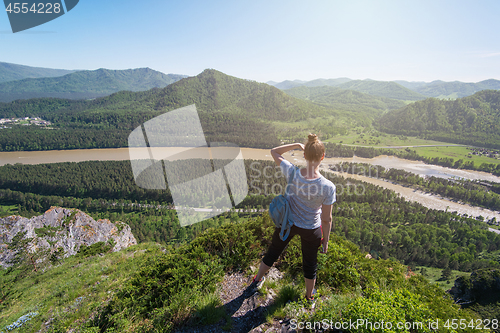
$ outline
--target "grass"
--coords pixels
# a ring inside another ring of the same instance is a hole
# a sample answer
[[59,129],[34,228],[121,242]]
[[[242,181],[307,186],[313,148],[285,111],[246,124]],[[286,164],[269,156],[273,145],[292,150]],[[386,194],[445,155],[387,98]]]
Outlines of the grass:
[[346,135],[337,135],[329,139],[325,140],[325,142],[340,143],[348,145],[370,146],[375,148],[399,146],[437,145],[450,145],[449,143],[422,139],[414,137],[410,137],[387,134],[373,130],[366,130],[362,128],[356,128]]
[[[80,318],[90,318],[91,314],[110,299],[114,291],[118,290],[126,280],[130,278],[130,272],[138,270],[147,252],[151,251],[159,246],[151,243],[143,243],[115,253],[109,253],[104,257],[97,256],[85,258],[69,257],[60,265],[43,272],[35,273],[16,282],[6,298],[6,304],[0,307],[0,329],[14,322],[23,315],[29,312],[42,313],[29,321],[33,331],[40,329],[43,323],[55,317],[57,321],[51,324],[63,328],[72,326]],[[6,270],[0,269],[0,285],[12,283],[10,275],[6,275]]]
[[500,159],[490,158],[490,157],[468,154],[473,151],[464,146],[447,146],[445,147],[422,147],[412,148],[420,155],[426,157],[450,157],[456,160],[462,159],[465,161],[463,162],[472,160],[477,167],[484,163],[500,164]]
[[16,205],[0,205],[0,218],[3,217],[4,217],[17,214],[18,212],[18,206]]
[[452,271],[450,279],[446,280],[441,280],[442,273],[443,269],[430,267],[417,266],[415,273],[421,274],[421,269],[424,268],[425,272],[423,276],[427,279],[432,283],[437,284],[441,289],[445,290],[449,290],[453,286],[456,279],[461,276],[470,276],[471,272],[465,272],[453,270]]
[[340,132],[347,132],[349,128],[355,127],[353,120],[352,122],[349,118],[343,117],[340,118],[333,116],[326,116],[314,118],[310,118],[305,120],[294,122],[275,121],[271,122],[278,130],[278,136],[284,138],[295,137],[302,137],[306,139],[308,134],[312,132],[318,134],[321,138],[330,137],[334,134]]
[[[438,157],[449,157],[454,159],[455,161],[461,159],[465,162],[469,161],[473,161],[475,166],[478,167],[483,163],[492,164],[500,164],[500,159],[477,155],[472,155],[472,150],[466,146],[456,145],[444,142],[430,140],[426,140],[414,137],[409,137],[386,134],[374,130],[368,131],[360,127],[353,129],[348,135],[338,135],[323,141],[339,144],[339,143],[350,146],[370,146],[375,148],[390,147],[405,147],[432,145],[432,147],[415,147],[411,149],[416,151],[418,155],[431,158]],[[393,148],[396,149],[405,149],[403,148]]]
[[270,307],[268,312],[266,315],[266,322],[272,322],[274,318],[283,318],[286,316],[285,307],[287,303],[293,301],[298,300],[301,296],[303,292],[303,286],[287,283],[285,284],[281,284],[278,291],[273,303]]
[[215,293],[207,295],[201,299],[199,304],[197,304],[196,308],[196,312],[194,316],[198,323],[202,325],[207,325],[214,324],[225,318],[227,323],[229,321],[229,317],[226,312],[220,299]]

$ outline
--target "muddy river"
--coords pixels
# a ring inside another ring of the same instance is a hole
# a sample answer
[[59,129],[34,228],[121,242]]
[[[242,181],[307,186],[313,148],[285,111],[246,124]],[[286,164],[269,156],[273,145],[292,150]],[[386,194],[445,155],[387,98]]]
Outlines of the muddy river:
[[[0,152],[0,165],[20,163],[25,164],[35,164],[65,162],[77,162],[93,160],[130,160],[129,148],[118,148],[116,149],[99,149],[77,150],[49,151],[17,152]],[[456,177],[470,179],[479,179],[493,181],[500,183],[500,178],[484,172],[460,170],[425,164],[423,162],[406,160],[390,156],[380,156],[370,159],[357,157],[349,158],[330,158],[324,160],[323,169],[328,171],[328,165],[338,163],[343,161],[365,163],[382,166],[387,169],[391,168],[402,169],[423,176],[433,176],[445,178]],[[337,173],[344,177],[350,177],[358,179],[393,190],[408,200],[416,201],[429,208],[452,211],[476,217],[480,215],[488,219],[495,217],[500,221],[500,212],[493,211],[456,202],[434,195],[387,182],[382,179],[372,178],[362,175],[368,172],[346,172],[340,169]],[[241,148],[243,159],[272,160],[269,150],[265,149]],[[297,164],[304,164],[303,152],[295,151],[284,154],[287,159]],[[183,150],[178,148],[163,148],[161,154],[167,156],[175,154]],[[197,157],[196,150],[193,150],[193,157]],[[377,175],[372,168],[372,176]]]

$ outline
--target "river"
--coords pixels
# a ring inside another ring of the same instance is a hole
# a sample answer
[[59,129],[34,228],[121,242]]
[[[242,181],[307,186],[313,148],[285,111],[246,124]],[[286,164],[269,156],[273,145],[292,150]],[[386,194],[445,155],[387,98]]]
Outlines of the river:
[[[130,156],[128,148],[110,149],[67,150],[57,151],[0,152],[0,165],[20,163],[25,164],[35,164],[65,162],[77,162],[93,160],[129,160]],[[402,169],[423,176],[436,176],[445,178],[456,177],[471,179],[489,180],[500,183],[500,178],[487,173],[467,170],[460,170],[425,164],[423,162],[406,160],[390,156],[379,156],[371,159],[358,157],[348,158],[327,158],[322,162],[323,170],[329,171],[328,165],[345,161],[350,162],[368,163],[374,165],[380,165],[387,169],[391,168]],[[354,174],[346,172],[336,172],[341,176],[354,178],[386,188],[393,190],[408,200],[416,201],[429,208],[442,210],[455,211],[460,214],[465,214],[476,217],[480,215],[487,219],[495,217],[500,221],[500,213],[494,211],[456,202],[434,195],[391,183],[382,179],[368,177],[358,170]],[[273,160],[268,149],[241,148],[243,159]],[[295,151],[284,154],[285,158],[297,164],[305,164],[302,152]],[[170,155],[180,152],[180,148],[168,148],[164,155]],[[196,157],[196,150],[193,150],[193,157]],[[376,174],[372,171],[372,176]]]

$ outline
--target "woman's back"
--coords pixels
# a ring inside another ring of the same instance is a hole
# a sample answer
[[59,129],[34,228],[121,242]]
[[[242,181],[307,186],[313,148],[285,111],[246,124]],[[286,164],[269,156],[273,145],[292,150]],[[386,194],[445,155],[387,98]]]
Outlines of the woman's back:
[[321,209],[322,205],[331,205],[336,200],[335,193],[335,186],[333,183],[322,176],[312,179],[307,179],[303,176],[298,168],[288,161],[283,160],[280,165],[283,173],[288,182],[291,176],[293,177],[290,187],[286,195],[290,205],[290,212],[289,219],[298,227],[306,229],[314,229],[321,226]]

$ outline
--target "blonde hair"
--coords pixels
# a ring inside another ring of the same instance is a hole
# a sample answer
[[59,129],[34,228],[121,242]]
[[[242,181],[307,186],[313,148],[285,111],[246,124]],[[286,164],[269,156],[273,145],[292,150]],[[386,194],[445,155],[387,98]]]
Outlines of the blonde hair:
[[309,134],[308,137],[308,141],[305,143],[304,154],[305,159],[311,161],[320,161],[322,156],[325,152],[325,148],[323,143],[319,140],[316,134]]

